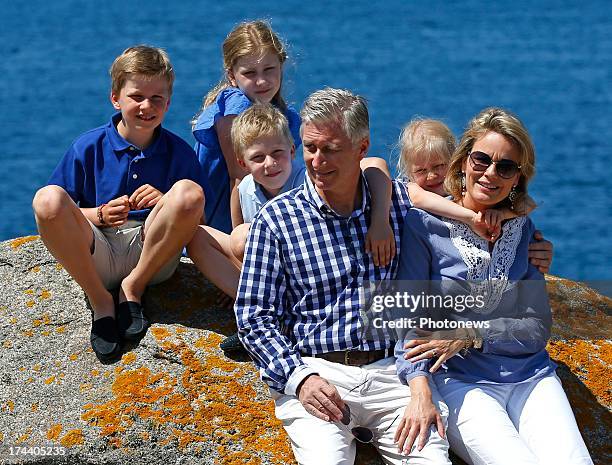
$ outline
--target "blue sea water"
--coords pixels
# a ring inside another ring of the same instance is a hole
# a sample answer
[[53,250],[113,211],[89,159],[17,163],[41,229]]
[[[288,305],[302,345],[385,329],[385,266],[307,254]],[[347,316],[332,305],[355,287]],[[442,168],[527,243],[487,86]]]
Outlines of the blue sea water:
[[122,0],[98,2],[31,0],[27,2],[3,2],[0,45],[0,240],[36,233],[30,205],[35,190],[43,184],[76,135],[106,122],[110,114],[108,69],[114,57],[131,44],[147,43],[163,47],[170,53],[177,75],[172,103],[164,125],[191,142],[189,120],[197,111],[204,93],[222,76],[220,45],[229,30],[242,19],[268,18],[289,45],[290,61],[285,70],[284,89],[287,100],[298,106],[309,93],[326,85],[349,88],[366,96],[370,102],[372,143],[371,153],[395,161],[394,145],[403,124],[416,115],[441,118],[459,135],[469,119],[487,105],[504,106],[519,115],[530,131],[537,149],[537,174],[530,187],[532,195],[540,205],[532,217],[556,247],[552,273],[579,280],[612,280],[610,236],[612,208],[609,198],[612,187],[610,160],[612,152],[612,10],[607,1],[543,1],[453,2],[409,1],[365,2],[286,0],[282,2]]

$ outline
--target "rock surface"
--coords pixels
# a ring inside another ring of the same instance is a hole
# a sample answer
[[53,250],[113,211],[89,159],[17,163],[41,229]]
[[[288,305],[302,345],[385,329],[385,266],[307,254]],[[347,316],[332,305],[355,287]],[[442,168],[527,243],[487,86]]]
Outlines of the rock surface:
[[[90,310],[80,288],[54,260],[35,236],[0,243],[0,362],[3,368],[0,377],[0,463],[141,464],[294,464],[289,442],[274,416],[273,405],[251,362],[247,359],[227,359],[218,348],[219,341],[236,329],[232,312],[215,307],[216,292],[187,260],[181,264],[174,278],[149,290],[144,301],[153,325],[139,344],[127,347],[121,361],[102,366],[89,347]],[[569,397],[582,432],[596,464],[612,463],[610,433],[612,429],[610,371],[612,361],[611,326],[611,300],[577,283],[548,276],[548,287],[555,314],[554,339],[548,349],[560,366],[558,371]],[[359,447],[357,463],[365,465],[382,463],[371,448]],[[10,456],[10,446],[21,447],[24,454]],[[43,456],[43,452],[59,453],[63,450],[65,455]]]

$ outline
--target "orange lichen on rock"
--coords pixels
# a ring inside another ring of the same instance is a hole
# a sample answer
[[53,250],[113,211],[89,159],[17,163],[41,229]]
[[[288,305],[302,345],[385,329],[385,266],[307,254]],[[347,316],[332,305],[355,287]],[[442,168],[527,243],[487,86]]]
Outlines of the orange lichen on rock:
[[78,445],[83,445],[84,439],[82,430],[78,429],[74,429],[67,432],[60,440],[60,444],[65,447],[70,447]]
[[56,328],[56,333],[60,334],[65,333],[66,329],[66,327],[64,326],[60,326]]
[[55,375],[53,375],[46,379],[45,379],[44,383],[48,385],[54,382],[56,378]]
[[42,300],[51,298],[51,292],[45,289],[43,289],[39,297]]
[[180,449],[193,454],[197,453],[197,443],[215,441],[218,446],[218,461],[223,464],[260,463],[259,455],[267,456],[269,463],[277,464],[293,462],[292,452],[280,423],[275,417],[273,403],[269,400],[256,400],[256,392],[248,381],[240,382],[242,376],[252,380],[258,376],[252,365],[233,362],[216,355],[217,347],[222,337],[214,334],[199,339],[197,345],[199,349],[210,348],[197,353],[179,337],[170,341],[164,333],[158,332],[157,336],[162,336],[161,353],[180,358],[185,370],[179,379],[164,372],[154,373],[147,366],[132,370],[125,369],[117,375],[112,387],[113,398],[102,405],[86,405],[81,419],[101,428],[100,433],[104,437],[120,438],[137,423],[141,426],[144,421],[148,429],[165,432],[162,439],[156,439],[158,446],[173,443]]
[[122,446],[122,442],[119,438],[115,437],[112,437],[111,439],[110,437],[108,442],[111,447],[115,448],[119,448]]
[[26,306],[30,308],[34,306],[35,304],[36,303],[32,300],[30,300],[26,302]]
[[13,401],[11,400],[10,400],[6,402],[6,407],[10,413],[14,411],[14,405],[15,405]]
[[124,354],[122,358],[122,362],[124,365],[128,365],[132,363],[136,360],[137,357],[135,352],[131,352]]
[[35,294],[34,290],[30,289],[28,289],[23,292],[28,295],[33,295]]
[[40,272],[40,268],[39,266],[35,266],[29,271],[36,272],[34,273]]
[[610,383],[610,367],[612,363],[612,343],[605,340],[595,340],[591,341],[579,340],[565,341],[550,341],[547,348],[552,358],[566,364],[574,374],[578,376],[581,380],[597,398],[600,403],[608,408],[612,408],[612,387]]
[[18,445],[23,443],[29,439],[32,433],[32,428],[28,428],[28,430],[26,430],[26,432],[17,438],[15,443]]
[[59,270],[63,269],[63,266],[61,264],[57,263],[55,266],[57,270]]
[[72,361],[76,361],[78,358],[78,354],[74,353],[69,355],[69,359]]
[[34,412],[38,411],[39,407],[38,403],[33,403],[31,406],[31,411]]
[[2,347],[9,349],[13,347],[13,345],[12,341],[8,340],[5,340],[2,345],[4,346]]
[[31,242],[36,240],[40,237],[39,236],[34,235],[30,236],[27,236],[19,238],[12,240],[10,244],[13,249],[15,249],[26,243]]
[[61,433],[63,428],[61,424],[53,424],[49,429],[46,434],[47,439],[52,441],[56,441],[59,437]]
[[155,327],[150,330],[153,335],[156,339],[158,341],[162,341],[171,336],[172,334],[168,329],[161,327]]

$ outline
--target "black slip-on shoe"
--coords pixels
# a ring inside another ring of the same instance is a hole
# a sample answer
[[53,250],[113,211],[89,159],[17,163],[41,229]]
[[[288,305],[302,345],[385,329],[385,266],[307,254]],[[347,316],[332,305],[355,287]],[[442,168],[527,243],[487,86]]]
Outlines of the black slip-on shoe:
[[146,333],[149,323],[143,312],[143,308],[140,303],[129,301],[120,303],[117,307],[117,314],[119,330],[120,335],[124,340],[133,341],[140,339]]
[[108,316],[92,321],[90,337],[91,346],[95,354],[99,360],[105,362],[115,359],[120,353],[120,340],[117,325],[115,320],[112,316]]
[[238,333],[234,333],[226,338],[220,343],[219,347],[225,352],[229,352],[246,351],[239,338]]

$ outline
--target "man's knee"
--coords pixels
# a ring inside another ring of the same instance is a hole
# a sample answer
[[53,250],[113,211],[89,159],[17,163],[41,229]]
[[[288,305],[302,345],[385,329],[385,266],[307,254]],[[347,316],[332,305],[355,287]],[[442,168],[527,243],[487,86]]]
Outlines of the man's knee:
[[37,191],[33,200],[32,205],[37,221],[52,221],[59,216],[68,205],[71,199],[65,190],[58,186],[54,185],[50,185],[42,188]]
[[204,197],[204,193],[200,185],[190,180],[180,180],[173,185],[170,192],[172,205],[175,210],[182,215],[202,215],[205,201]]

